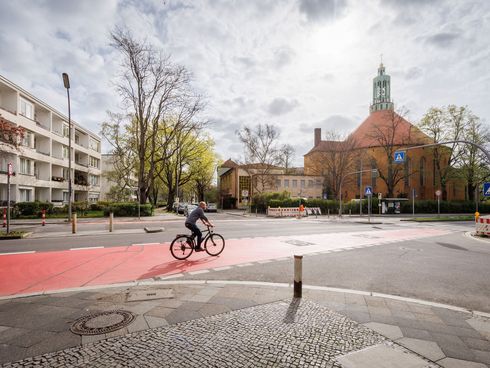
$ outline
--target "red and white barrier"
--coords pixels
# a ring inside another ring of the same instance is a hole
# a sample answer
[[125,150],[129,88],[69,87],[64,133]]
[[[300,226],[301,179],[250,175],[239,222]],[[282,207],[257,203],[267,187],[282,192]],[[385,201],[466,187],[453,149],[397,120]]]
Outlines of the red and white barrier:
[[319,207],[305,208],[305,210],[300,212],[298,207],[288,208],[280,208],[282,207],[274,208],[268,207],[267,212],[267,216],[276,217],[295,217],[311,215],[321,215],[321,210]]
[[42,226],[45,226],[45,224],[46,220],[45,222],[46,216],[46,210],[43,209],[42,212]]
[[476,221],[476,234],[479,235],[483,235],[490,236],[490,215],[486,215],[488,216],[482,216],[477,218]]
[[3,210],[3,227],[6,227],[7,223],[7,211],[5,207]]

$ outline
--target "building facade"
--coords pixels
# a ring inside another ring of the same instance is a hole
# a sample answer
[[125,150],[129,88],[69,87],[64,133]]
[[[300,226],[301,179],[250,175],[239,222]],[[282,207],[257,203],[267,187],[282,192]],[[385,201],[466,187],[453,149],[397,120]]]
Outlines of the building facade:
[[305,175],[302,168],[287,169],[280,167],[269,167],[266,171],[259,165],[255,164],[247,165],[240,165],[229,159],[218,168],[218,183],[220,203],[221,208],[243,208],[249,205],[250,198],[259,193],[270,192],[288,192],[291,197],[306,198],[321,198],[323,185],[323,177],[318,175]]
[[[68,203],[69,135],[68,118],[42,101],[0,75],[0,118],[3,128],[14,127],[23,131],[22,137],[16,146],[0,135],[0,202],[5,206],[7,199],[7,168],[8,162],[12,164],[15,175],[11,177],[11,202],[45,201],[60,205]],[[72,200],[95,202],[99,200],[100,193],[101,167],[101,141],[99,136],[72,121],[72,169],[71,173],[72,183]]]
[[[384,198],[411,198],[415,194],[415,199],[437,199],[436,193],[439,189],[445,195],[440,199],[455,200],[464,200],[466,195],[466,186],[464,180],[452,178],[448,181],[445,188],[440,188],[432,149],[416,148],[407,151],[405,163],[393,163],[393,157],[395,151],[426,144],[434,143],[429,137],[395,111],[391,96],[391,77],[385,73],[385,68],[382,63],[378,70],[378,74],[373,80],[373,97],[369,116],[343,141],[326,141],[321,139],[321,128],[316,128],[314,134],[314,146],[304,157],[305,175],[323,175],[326,179],[324,189],[330,199],[332,195],[337,198],[340,190],[342,191],[342,198],[346,200],[362,198],[366,187],[370,186],[375,194],[379,194]],[[336,169],[337,182],[332,184],[328,177]],[[342,162],[342,157],[348,156],[348,162]],[[342,181],[341,187],[338,181]]]
[[[112,154],[101,154],[101,170],[102,168],[100,199],[102,201],[116,201],[125,202],[137,200],[137,188],[138,184],[136,175],[134,173],[128,172],[122,183],[116,183],[110,174],[116,169],[114,161],[116,157]],[[113,192],[116,190],[118,191],[117,195]]]

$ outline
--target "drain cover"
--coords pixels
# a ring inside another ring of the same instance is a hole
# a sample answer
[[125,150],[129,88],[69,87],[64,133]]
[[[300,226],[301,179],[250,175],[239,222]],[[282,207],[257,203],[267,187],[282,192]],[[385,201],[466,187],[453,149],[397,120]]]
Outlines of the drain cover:
[[316,245],[313,243],[307,242],[305,241],[297,240],[291,239],[293,240],[287,240],[283,242],[297,246],[303,246]]
[[73,323],[70,329],[74,334],[83,335],[97,335],[104,334],[118,330],[130,324],[134,320],[134,315],[127,311],[117,310],[115,311],[110,311],[97,313],[80,318]]

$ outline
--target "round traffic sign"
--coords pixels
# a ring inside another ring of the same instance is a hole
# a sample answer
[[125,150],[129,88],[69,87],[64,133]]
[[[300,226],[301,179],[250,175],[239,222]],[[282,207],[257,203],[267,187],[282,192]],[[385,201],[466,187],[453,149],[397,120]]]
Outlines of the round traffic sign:
[[441,190],[438,190],[435,192],[436,196],[441,196],[442,193]]

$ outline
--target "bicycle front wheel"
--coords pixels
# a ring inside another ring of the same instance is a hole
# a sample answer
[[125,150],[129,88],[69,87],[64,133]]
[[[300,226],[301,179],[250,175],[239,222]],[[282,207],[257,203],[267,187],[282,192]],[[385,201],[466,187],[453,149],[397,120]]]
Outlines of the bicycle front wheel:
[[170,250],[173,257],[179,260],[184,260],[186,259],[192,254],[193,250],[192,241],[186,236],[180,236],[175,238],[172,242],[170,246]]
[[212,256],[218,256],[224,249],[225,245],[225,241],[223,237],[221,235],[217,234],[211,234],[208,239],[206,239],[205,245],[205,249],[208,254]]

